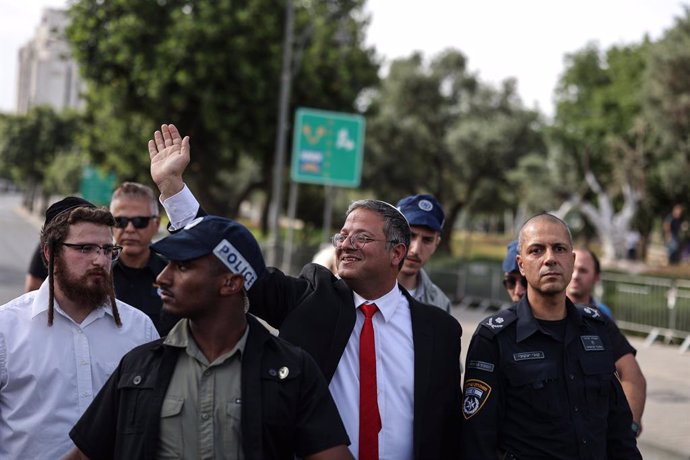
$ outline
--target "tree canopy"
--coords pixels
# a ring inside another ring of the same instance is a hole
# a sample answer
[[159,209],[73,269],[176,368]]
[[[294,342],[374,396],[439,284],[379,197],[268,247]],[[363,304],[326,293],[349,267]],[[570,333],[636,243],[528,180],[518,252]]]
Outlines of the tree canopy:
[[[161,122],[174,122],[191,140],[193,160],[188,179],[209,212],[234,215],[241,201],[255,190],[268,190],[272,174],[284,27],[285,3],[270,0],[193,2],[186,0],[162,0],[158,2],[79,0],[72,4],[70,12],[72,23],[68,30],[76,58],[88,84],[85,134],[81,140],[82,146],[99,162],[114,168],[122,178],[142,178],[148,175],[146,141]],[[362,2],[355,0],[331,0],[315,2],[297,2],[295,21],[295,55],[292,106],[311,106],[325,109],[351,111],[361,90],[376,84],[378,67],[373,51],[363,45],[366,20],[362,12]]]
[[461,211],[489,213],[516,206],[518,201],[505,176],[525,154],[537,152],[544,154],[538,113],[524,108],[518,96],[515,81],[507,79],[499,89],[484,83],[468,69],[466,56],[456,50],[449,50],[436,56],[427,63],[419,53],[393,62],[388,76],[382,83],[380,90],[373,98],[367,136],[368,169],[364,172],[365,184],[379,191],[379,195],[393,202],[410,193],[433,193],[445,207],[447,224],[444,229],[444,240],[447,244],[456,219]]

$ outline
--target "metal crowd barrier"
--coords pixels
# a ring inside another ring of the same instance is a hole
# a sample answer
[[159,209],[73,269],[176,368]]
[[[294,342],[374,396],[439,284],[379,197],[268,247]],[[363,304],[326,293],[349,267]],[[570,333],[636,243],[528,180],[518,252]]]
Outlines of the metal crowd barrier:
[[[623,330],[645,334],[647,346],[662,337],[666,343],[681,342],[680,353],[690,350],[690,280],[676,280],[663,278],[607,273],[603,273],[596,294],[597,298],[610,307],[618,325]],[[432,279],[451,299],[454,303],[464,307],[470,306],[483,309],[499,309],[510,301],[502,285],[503,272],[499,263],[477,262],[461,265],[455,269],[429,267],[428,272]]]

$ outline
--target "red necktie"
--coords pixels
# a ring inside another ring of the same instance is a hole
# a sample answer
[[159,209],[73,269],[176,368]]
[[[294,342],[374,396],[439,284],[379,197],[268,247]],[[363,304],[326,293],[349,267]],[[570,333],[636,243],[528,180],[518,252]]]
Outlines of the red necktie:
[[374,332],[372,318],[379,308],[374,304],[364,304],[359,307],[364,314],[365,318],[360,337],[360,400],[359,423],[359,460],[378,460],[379,456],[378,445],[378,434],[381,429],[381,422],[377,399],[376,362]]

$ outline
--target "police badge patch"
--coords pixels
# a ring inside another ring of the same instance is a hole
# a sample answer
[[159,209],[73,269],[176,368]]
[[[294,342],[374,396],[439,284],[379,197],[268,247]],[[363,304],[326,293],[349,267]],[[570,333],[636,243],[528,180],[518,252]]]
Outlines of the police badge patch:
[[491,393],[491,386],[480,380],[474,379],[470,379],[465,382],[465,385],[463,403],[463,415],[466,420],[470,418],[479,412]]

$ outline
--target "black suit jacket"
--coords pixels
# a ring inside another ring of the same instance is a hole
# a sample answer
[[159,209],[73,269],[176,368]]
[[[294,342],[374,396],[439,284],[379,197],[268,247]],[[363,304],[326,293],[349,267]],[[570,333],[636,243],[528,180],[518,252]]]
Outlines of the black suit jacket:
[[[328,269],[316,264],[307,264],[298,278],[290,277],[273,268],[268,269],[249,292],[250,311],[280,330],[280,336],[301,347],[311,354],[330,383],[354,327],[356,316],[352,291],[343,280],[338,279]],[[414,459],[458,458],[461,402],[460,351],[462,330],[458,321],[442,310],[419,302],[412,298],[405,289],[400,288],[410,304],[414,350]]]

